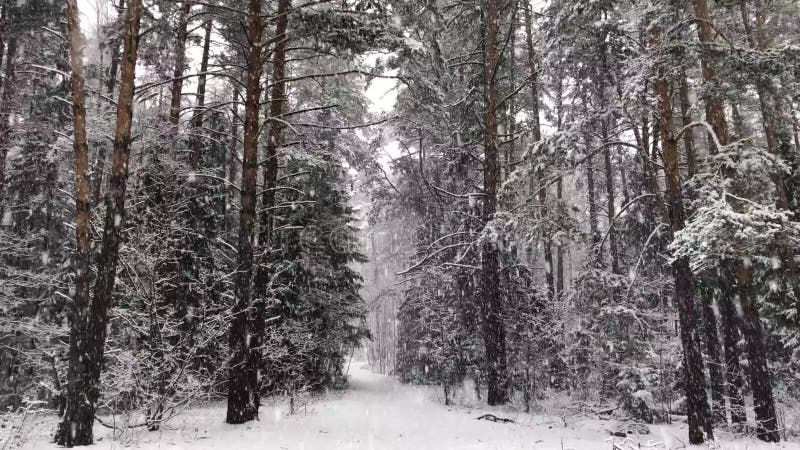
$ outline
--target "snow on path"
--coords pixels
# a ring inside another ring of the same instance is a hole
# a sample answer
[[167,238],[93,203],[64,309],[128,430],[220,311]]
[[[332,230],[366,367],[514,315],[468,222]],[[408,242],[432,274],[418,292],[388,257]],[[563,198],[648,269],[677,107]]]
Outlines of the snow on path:
[[[215,450],[220,449],[248,450],[279,449],[295,450],[372,449],[482,449],[599,450],[611,448],[606,422],[574,419],[567,420],[575,429],[563,426],[562,419],[494,410],[497,415],[514,418],[517,423],[507,424],[479,421],[474,418],[492,410],[481,407],[474,409],[446,406],[431,399],[430,389],[404,385],[389,377],[371,373],[365,363],[354,363],[350,371],[350,387],[345,393],[334,393],[323,399],[311,403],[296,415],[286,416],[285,405],[262,406],[260,421],[239,425],[223,424],[225,413],[224,404],[189,410],[169,424],[165,430],[153,433],[142,430],[127,433],[123,440],[113,440],[108,429],[97,427],[95,436],[103,438],[93,447],[100,449],[119,449],[127,446],[144,450],[165,449]],[[652,435],[642,437],[641,444],[651,441],[667,442],[656,449],[683,448],[686,432],[681,426],[662,427],[654,426]],[[781,448],[800,450],[800,445],[792,444],[769,446],[749,439],[735,442],[724,442],[722,448],[728,450],[747,450]],[[57,448],[49,443],[43,427],[38,435],[27,440],[22,448],[29,449]]]

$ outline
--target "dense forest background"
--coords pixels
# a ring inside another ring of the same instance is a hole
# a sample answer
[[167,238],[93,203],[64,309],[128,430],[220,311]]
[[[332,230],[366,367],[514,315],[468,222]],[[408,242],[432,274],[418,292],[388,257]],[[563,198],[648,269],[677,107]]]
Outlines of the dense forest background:
[[800,5],[792,0],[503,0],[469,1],[111,0],[99,3],[0,0],[0,408],[55,409],[61,418],[54,441],[67,446],[91,444],[95,417],[124,413],[128,425],[155,429],[198,401],[227,398],[227,423],[253,421],[264,396],[286,396],[294,402],[328,389],[345,387],[347,361],[364,345],[372,368],[408,382],[440,386],[447,404],[468,384],[482,402],[530,411],[547,398],[566,397],[566,409],[651,423],[686,418],[690,443],[702,443],[721,427],[776,443],[799,432],[800,264]]

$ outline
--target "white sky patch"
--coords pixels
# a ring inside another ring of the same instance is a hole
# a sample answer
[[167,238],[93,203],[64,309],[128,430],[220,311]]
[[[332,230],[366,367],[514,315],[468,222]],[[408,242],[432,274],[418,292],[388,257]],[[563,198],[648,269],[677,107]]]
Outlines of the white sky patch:
[[[396,103],[398,90],[398,80],[389,78],[375,78],[370,83],[365,95],[370,103],[370,112],[377,114],[392,112]],[[373,67],[379,63],[379,60],[385,60],[389,55],[377,52],[366,54],[363,60],[366,65]],[[398,69],[386,71],[383,75],[394,76],[398,75]]]
[[[369,110],[373,113],[390,113],[394,108],[397,98],[398,91],[397,80],[384,78],[374,78],[365,93],[370,102]],[[386,73],[389,75],[397,75],[397,70]]]
[[390,165],[391,161],[398,158],[401,154],[401,151],[398,140],[392,140],[385,144],[380,153],[376,158],[383,168],[390,174]]

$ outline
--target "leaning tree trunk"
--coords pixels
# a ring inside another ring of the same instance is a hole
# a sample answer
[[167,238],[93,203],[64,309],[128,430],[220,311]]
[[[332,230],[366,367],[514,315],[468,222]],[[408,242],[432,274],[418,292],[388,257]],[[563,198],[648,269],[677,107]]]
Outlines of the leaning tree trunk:
[[[712,439],[713,435],[705,389],[705,380],[702,357],[697,336],[696,314],[694,306],[692,276],[688,258],[682,257],[673,261],[673,267],[675,282],[675,294],[681,328],[681,339],[683,350],[689,432],[689,441],[693,444],[700,444],[706,439]],[[672,233],[676,233],[684,228],[683,196],[680,178],[678,149],[673,127],[673,119],[670,86],[666,78],[667,69],[662,64],[658,69],[655,85],[658,98],[658,123],[661,140],[665,174],[666,196]],[[660,40],[659,31],[654,30],[656,44]]]
[[[504,404],[507,400],[507,388],[505,331],[502,319],[502,302],[499,283],[499,252],[496,243],[486,240],[482,247],[481,288],[481,300],[483,317],[482,330],[485,345],[488,395],[487,400],[490,405]],[[486,125],[484,155],[484,190],[483,219],[486,227],[494,218],[497,206],[497,190],[500,173],[497,143],[497,109],[498,101],[496,79],[500,61],[500,52],[498,44],[499,26],[499,6],[496,0],[486,0],[485,43],[485,59],[484,63],[486,112]]]
[[[128,174],[136,60],[138,55],[139,29],[142,5],[140,0],[129,0],[124,35],[124,47],[116,123],[112,172],[102,242],[102,249],[97,262],[97,280],[94,291],[94,297],[86,313],[86,323],[73,320],[71,332],[70,365],[68,371],[67,405],[56,436],[57,444],[68,446],[92,444],[92,430],[96,403],[99,398],[100,378],[103,367],[103,355],[110,307],[116,275],[121,234],[124,224],[126,183]],[[73,3],[69,8],[76,17],[68,19],[71,23],[71,44],[76,46],[80,35],[77,26],[77,6]],[[87,293],[77,294],[84,286],[76,285],[76,297]],[[73,97],[76,85],[73,79]],[[79,284],[87,281],[78,279]],[[80,207],[88,210],[88,205]],[[79,210],[79,214],[87,212]]]
[[241,201],[240,224],[238,244],[238,266],[236,271],[235,286],[236,299],[233,307],[229,338],[229,345],[232,352],[229,370],[227,411],[226,422],[232,424],[244,423],[258,418],[259,399],[258,374],[250,369],[251,347],[250,334],[253,321],[252,314],[253,245],[255,226],[256,188],[257,168],[258,164],[259,106],[261,89],[260,82],[262,71],[262,46],[263,22],[261,16],[261,0],[249,0],[249,17],[247,69],[243,155],[241,181]]
[[[730,261],[731,266],[736,268],[739,295],[742,306],[742,320],[743,332],[747,345],[751,379],[753,389],[757,428],[757,436],[764,441],[777,442],[780,437],[778,432],[772,392],[771,380],[766,358],[766,350],[763,340],[763,333],[755,300],[751,291],[751,284],[753,276],[753,268],[745,261]],[[710,123],[717,140],[723,146],[729,145],[730,137],[722,99],[718,96],[713,95],[706,99],[706,120]],[[698,34],[701,43],[708,44],[712,43],[714,32],[710,21],[706,0],[694,0],[695,14],[698,19]],[[713,83],[716,73],[715,67],[707,57],[701,57],[702,73],[705,84]],[[718,151],[714,140],[709,133],[710,149]]]

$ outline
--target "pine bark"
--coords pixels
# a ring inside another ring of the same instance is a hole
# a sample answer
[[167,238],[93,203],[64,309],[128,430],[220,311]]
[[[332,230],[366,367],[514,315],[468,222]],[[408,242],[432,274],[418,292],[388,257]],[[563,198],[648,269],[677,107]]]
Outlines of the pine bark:
[[91,426],[86,427],[87,417],[90,426],[93,419],[94,408],[83,394],[91,387],[82,384],[86,371],[81,354],[86,350],[84,345],[86,337],[83,333],[87,320],[90,303],[90,244],[89,233],[90,211],[88,160],[84,80],[82,61],[82,40],[77,0],[67,0],[67,28],[70,51],[72,103],[74,138],[73,146],[76,164],[76,251],[74,264],[76,272],[74,302],[71,308],[71,325],[74,331],[70,335],[67,397],[65,401],[66,411],[74,411],[79,418],[74,432],[70,429],[65,429],[63,424],[56,438],[59,444],[67,446],[92,444],[93,438]]
[[[726,145],[730,140],[728,127],[724,112],[724,107],[722,99],[717,96],[709,96],[705,101],[705,110],[707,120],[712,127],[720,143]],[[702,44],[710,44],[713,40],[713,30],[709,22],[709,14],[706,0],[694,0],[695,14],[698,20],[698,31],[699,39]],[[702,77],[706,83],[712,83],[716,75],[716,69],[707,57],[701,57],[701,63]],[[710,151],[716,153],[717,147],[711,134],[709,132],[708,137]]]
[[[487,401],[489,405],[504,404],[507,400],[507,388],[505,330],[502,318],[502,302],[499,286],[499,258],[497,244],[487,240],[482,247],[481,295],[483,319],[482,330],[485,343],[487,383],[488,392]],[[500,61],[500,52],[498,44],[499,28],[499,6],[497,0],[487,0],[485,14],[485,58],[484,63],[486,114],[486,123],[484,157],[484,186],[483,219],[486,227],[494,218],[497,206],[497,191],[500,172],[497,143],[497,111],[498,100],[496,79]]]
[[262,53],[263,44],[262,39],[264,25],[261,16],[261,0],[249,0],[249,25],[248,34],[249,48],[247,58],[244,136],[241,183],[241,201],[240,224],[238,244],[238,262],[235,285],[236,300],[233,308],[229,339],[229,345],[232,352],[229,370],[227,411],[226,422],[232,424],[241,424],[257,418],[260,403],[257,373],[250,370],[253,351],[261,350],[251,346],[250,337],[253,322],[252,309],[253,246],[255,227],[256,185],[258,158],[258,140],[260,128],[259,105],[261,95]]
[[[70,341],[71,362],[68,372],[67,405],[56,435],[56,442],[63,446],[88,445],[92,443],[92,429],[96,404],[99,397],[100,378],[103,367],[103,355],[110,307],[116,275],[121,234],[124,224],[126,184],[130,149],[135,70],[138,53],[139,33],[142,5],[140,0],[129,0],[124,31],[124,46],[114,142],[112,170],[102,242],[102,249],[97,262],[97,279],[94,290],[94,297],[87,311],[85,324],[73,320]],[[72,11],[77,15],[77,9],[73,3]],[[72,363],[73,357],[77,360],[77,364]],[[88,235],[86,245],[88,250]]]
[[[752,291],[753,268],[745,260],[728,262],[737,269],[738,292],[743,314],[741,323],[744,336],[747,344],[748,358],[750,365],[751,384],[753,389],[757,428],[757,435],[762,441],[777,442],[780,438],[778,431],[772,392],[771,380],[766,358],[766,348],[763,341],[763,333],[758,311]],[[710,123],[720,145],[725,146],[731,142],[722,99],[717,96],[712,96],[706,100],[706,120]],[[695,12],[698,22],[699,41],[704,44],[710,44],[714,38],[706,0],[694,0]],[[712,83],[716,74],[715,66],[706,57],[701,57],[702,72],[705,83]],[[717,150],[713,139],[709,135],[711,149]]]
[[[692,276],[688,258],[682,257],[673,261],[673,270],[675,281],[675,297],[681,328],[681,340],[684,356],[684,366],[689,432],[689,440],[691,444],[700,444],[706,439],[712,439],[713,435],[705,389],[705,378],[701,353],[697,335],[696,313],[694,307]],[[684,228],[683,196],[680,178],[678,150],[673,128],[673,119],[670,86],[666,78],[666,70],[662,65],[658,70],[655,82],[655,86],[658,99],[658,123],[664,162],[666,194],[671,230],[676,233]],[[659,41],[658,31],[654,31],[655,39]]]

